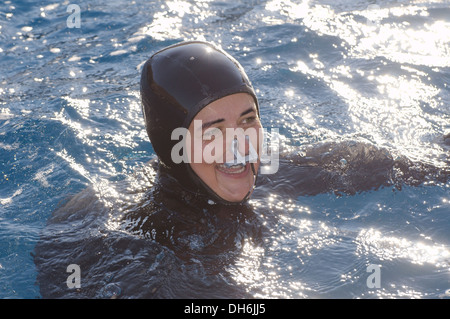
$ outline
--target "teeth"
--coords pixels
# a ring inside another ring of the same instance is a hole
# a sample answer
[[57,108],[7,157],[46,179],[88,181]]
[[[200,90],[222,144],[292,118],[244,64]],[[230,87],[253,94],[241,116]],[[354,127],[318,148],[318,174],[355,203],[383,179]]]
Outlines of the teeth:
[[219,164],[218,167],[221,171],[223,171],[227,173],[234,174],[242,173],[245,169],[245,166],[247,165],[242,164],[238,164],[229,166],[224,164]]
[[240,163],[232,165],[228,164],[224,163],[226,164],[220,164],[227,168],[238,168],[246,166],[244,165],[246,164],[242,164]]

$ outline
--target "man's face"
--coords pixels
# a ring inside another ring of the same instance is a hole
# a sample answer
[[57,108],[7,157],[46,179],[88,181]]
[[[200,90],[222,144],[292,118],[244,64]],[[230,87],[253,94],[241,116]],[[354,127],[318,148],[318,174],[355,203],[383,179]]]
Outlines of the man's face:
[[[250,150],[250,144],[254,146],[258,155],[260,148],[258,142],[259,131],[262,127],[257,112],[255,102],[251,95],[244,93],[237,93],[214,101],[199,112],[189,126],[189,130],[191,138],[191,155],[190,164],[193,170],[219,197],[231,202],[241,202],[254,185],[254,175],[249,163],[231,166],[223,164],[234,159],[231,143],[236,137],[239,141],[237,149],[241,155],[248,155]],[[256,172],[259,167],[259,160],[253,164]],[[200,147],[195,150],[195,145],[201,145],[201,154],[199,155]],[[197,160],[195,156],[201,156],[201,161]],[[244,134],[249,136],[247,143]],[[202,125],[194,125],[195,121]],[[202,132],[195,132],[197,130]]]

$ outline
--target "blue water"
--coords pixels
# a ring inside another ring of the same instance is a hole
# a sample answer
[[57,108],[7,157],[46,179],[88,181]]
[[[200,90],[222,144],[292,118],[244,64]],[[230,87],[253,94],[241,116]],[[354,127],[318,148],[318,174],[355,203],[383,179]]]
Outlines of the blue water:
[[[40,235],[53,211],[73,195],[90,185],[114,204],[128,200],[114,193],[113,183],[122,180],[145,164],[154,154],[145,131],[139,101],[140,66],[154,51],[181,40],[196,39],[212,41],[220,45],[241,62],[257,90],[260,101],[263,127],[280,129],[285,145],[300,149],[323,141],[360,140],[388,149],[394,156],[404,156],[413,161],[448,169],[449,147],[443,138],[450,130],[450,1],[232,1],[79,1],[81,28],[68,28],[67,3],[53,1],[2,1],[0,8],[0,298],[40,298],[40,290],[36,282],[37,272],[32,255]],[[252,204],[278,217],[280,222],[267,225],[270,234],[264,247],[245,244],[236,263],[228,268],[229,275],[252,296],[282,298],[447,298],[450,294],[450,183],[431,179],[417,186],[385,187],[351,195],[323,194],[286,199],[275,193],[253,199]],[[379,265],[380,287],[368,287],[369,265]]]

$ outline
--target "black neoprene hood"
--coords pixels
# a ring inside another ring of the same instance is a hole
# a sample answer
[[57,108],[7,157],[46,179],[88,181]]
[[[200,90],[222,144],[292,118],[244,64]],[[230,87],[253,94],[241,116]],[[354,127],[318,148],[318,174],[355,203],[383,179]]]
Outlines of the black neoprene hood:
[[186,187],[196,186],[198,191],[213,192],[193,172],[188,163],[177,164],[172,161],[171,154],[172,149],[180,140],[171,140],[171,135],[174,129],[182,127],[187,129],[197,113],[210,103],[226,96],[237,93],[249,93],[254,99],[258,110],[258,102],[254,90],[248,78],[241,65],[232,57],[223,50],[208,42],[194,41],[177,43],[161,50],[150,57],[143,67],[140,87],[143,111],[147,133],[161,164]]

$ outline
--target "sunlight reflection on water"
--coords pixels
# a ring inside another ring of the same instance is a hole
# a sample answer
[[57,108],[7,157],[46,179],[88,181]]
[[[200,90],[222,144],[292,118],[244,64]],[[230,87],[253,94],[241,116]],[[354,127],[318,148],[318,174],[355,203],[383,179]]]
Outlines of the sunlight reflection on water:
[[[438,11],[448,12],[447,1],[379,1],[376,6],[369,6],[367,1],[307,1],[277,0],[241,2],[177,1],[133,2],[124,10],[122,1],[96,2],[83,8],[84,19],[80,33],[65,28],[64,4],[43,4],[24,13],[10,3],[1,8],[7,23],[0,24],[0,52],[5,58],[2,64],[6,71],[0,78],[0,150],[6,164],[2,167],[1,222],[5,233],[41,215],[40,224],[45,224],[51,208],[81,185],[92,185],[93,191],[111,211],[105,225],[108,231],[119,231],[121,213],[134,203],[138,203],[151,183],[139,169],[153,154],[143,125],[138,84],[140,70],[147,57],[157,49],[180,40],[208,40],[220,45],[240,60],[251,77],[260,98],[264,125],[282,128],[281,141],[287,146],[304,146],[327,140],[362,139],[387,148],[392,154],[448,168],[449,148],[442,143],[442,136],[450,132],[448,73],[450,65],[450,20]],[[448,246],[448,217],[443,217],[449,208],[448,183],[427,191],[420,188],[396,193],[388,189],[352,197],[328,195],[287,199],[279,193],[250,201],[269,231],[263,247],[246,239],[236,263],[226,268],[232,279],[256,297],[400,297],[412,298],[447,296],[450,252]],[[30,256],[28,251],[14,255],[11,243],[0,260],[0,270],[15,275],[13,268]],[[382,264],[383,287],[377,291],[368,291],[366,267],[372,263]],[[112,282],[104,292],[106,296],[120,295],[123,291]],[[6,234],[15,245],[24,236]],[[129,187],[126,192],[115,183],[125,179]]]

